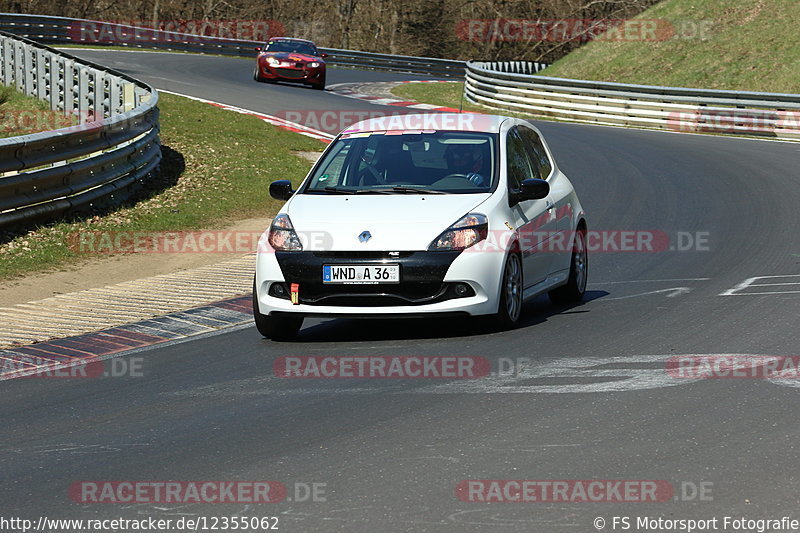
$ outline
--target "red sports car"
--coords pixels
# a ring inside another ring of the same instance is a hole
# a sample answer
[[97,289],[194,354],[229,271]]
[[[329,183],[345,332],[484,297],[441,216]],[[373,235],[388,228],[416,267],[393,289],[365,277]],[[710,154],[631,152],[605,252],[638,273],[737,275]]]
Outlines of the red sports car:
[[328,54],[318,52],[314,43],[307,40],[282,37],[276,37],[268,40],[264,47],[256,47],[258,54],[253,76],[256,81],[263,82],[283,81],[304,83],[320,90],[325,89],[326,75],[326,66],[323,60]]

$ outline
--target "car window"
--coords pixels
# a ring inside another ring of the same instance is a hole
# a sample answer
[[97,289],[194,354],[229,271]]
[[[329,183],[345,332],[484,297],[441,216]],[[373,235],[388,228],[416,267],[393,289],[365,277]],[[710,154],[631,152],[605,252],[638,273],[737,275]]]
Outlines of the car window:
[[528,154],[529,149],[519,134],[517,127],[513,127],[507,134],[507,168],[508,186],[512,189],[519,189],[523,180],[538,176],[538,169],[535,173],[532,169]]
[[345,182],[346,159],[350,152],[348,144],[341,143],[333,147],[329,156],[324,160],[315,177],[315,184],[320,187],[333,186],[337,186]]
[[528,149],[529,156],[533,164],[537,168],[539,179],[547,179],[552,171],[552,165],[540,136],[532,129],[525,127],[520,127],[519,132],[526,144]]
[[320,193],[331,187],[337,187],[336,193],[350,192],[357,193],[383,193],[396,187],[404,188],[407,193],[412,187],[415,192],[431,191],[456,194],[486,192],[493,190],[495,177],[496,157],[495,153],[496,135],[487,133],[455,131],[422,131],[399,134],[394,132],[373,132],[342,135],[324,156],[302,192]]
[[285,40],[287,41],[272,41],[268,42],[265,48],[265,51],[272,52],[281,52],[298,53],[316,56],[318,55],[316,48],[309,43]]

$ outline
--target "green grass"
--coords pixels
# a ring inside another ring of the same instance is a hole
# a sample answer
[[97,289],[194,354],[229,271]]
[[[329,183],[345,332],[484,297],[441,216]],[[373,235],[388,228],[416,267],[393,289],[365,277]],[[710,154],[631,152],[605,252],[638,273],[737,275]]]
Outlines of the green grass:
[[273,216],[282,203],[268,197],[268,185],[274,179],[289,179],[298,185],[310,168],[311,162],[291,153],[295,151],[321,151],[325,146],[317,140],[274,127],[257,118],[228,111],[178,96],[163,93],[160,97],[161,121],[161,135],[164,157],[162,169],[153,186],[156,190],[134,204],[116,209],[112,212],[70,222],[61,222],[40,227],[10,239],[6,238],[0,246],[0,279],[7,279],[27,273],[63,267],[92,258],[70,248],[70,237],[84,231],[129,231],[152,232],[219,228],[239,220],[260,216]]
[[[464,82],[455,82],[453,83],[411,83],[398,85],[391,89],[392,94],[403,99],[439,106],[460,109],[464,111],[499,115],[523,118],[529,118],[533,115],[507,110],[499,110],[473,104],[462,98],[464,87]],[[562,121],[554,117],[542,117],[536,116],[537,120],[556,121]]]
[[0,138],[4,138],[34,133],[42,131],[70,126],[75,123],[74,119],[56,111],[51,111],[47,103],[36,98],[28,96],[12,87],[6,86],[0,86]]
[[682,38],[678,35],[663,41],[593,42],[576,50],[555,63],[541,74],[547,76],[653,85],[791,93],[800,92],[800,12],[800,3],[796,0],[664,0],[636,17],[640,19],[666,19],[680,32],[683,25],[707,21],[708,30],[702,38]]
[[472,104],[466,100],[462,100],[463,89],[464,85],[463,82],[454,83],[406,83],[398,85],[391,89],[392,94],[400,98],[433,105],[471,111],[486,112],[485,108]]

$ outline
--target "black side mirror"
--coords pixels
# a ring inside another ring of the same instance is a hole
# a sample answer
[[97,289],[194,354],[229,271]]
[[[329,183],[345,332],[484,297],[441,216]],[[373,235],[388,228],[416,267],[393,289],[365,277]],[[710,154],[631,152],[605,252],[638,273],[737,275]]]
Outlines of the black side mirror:
[[511,204],[514,205],[523,201],[541,199],[546,198],[551,190],[548,182],[540,179],[531,178],[522,181],[519,189],[510,193],[509,199]]
[[272,198],[285,201],[291,198],[294,193],[290,180],[278,180],[271,183],[269,187],[269,193]]

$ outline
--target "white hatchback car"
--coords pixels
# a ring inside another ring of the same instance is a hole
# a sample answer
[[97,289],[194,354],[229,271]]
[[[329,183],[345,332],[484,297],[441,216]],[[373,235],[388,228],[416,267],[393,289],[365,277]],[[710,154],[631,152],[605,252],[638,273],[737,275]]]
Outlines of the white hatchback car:
[[519,320],[523,302],[546,291],[554,302],[581,301],[587,284],[586,217],[570,181],[558,168],[540,132],[524,119],[473,114],[423,114],[367,119],[346,129],[334,139],[295,192],[287,179],[270,184],[271,197],[287,201],[260,240],[254,282],[253,307],[256,326],[263,336],[275,339],[293,338],[307,316],[338,317],[389,317],[427,315],[491,315],[499,327],[511,327]]

